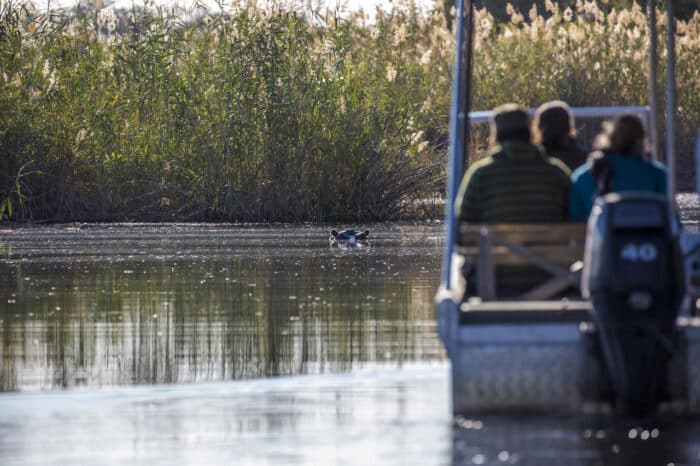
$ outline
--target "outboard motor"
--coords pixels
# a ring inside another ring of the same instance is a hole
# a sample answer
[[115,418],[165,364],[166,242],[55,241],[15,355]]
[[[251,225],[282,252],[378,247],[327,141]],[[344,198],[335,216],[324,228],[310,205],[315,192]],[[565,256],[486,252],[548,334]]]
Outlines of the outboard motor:
[[612,193],[598,199],[589,218],[584,260],[583,293],[592,302],[593,314],[615,400],[616,409],[624,414],[639,416],[650,414],[666,396],[668,363],[677,346],[676,320],[684,292],[683,268],[678,243],[679,225],[669,207],[668,199],[662,195],[647,193]]

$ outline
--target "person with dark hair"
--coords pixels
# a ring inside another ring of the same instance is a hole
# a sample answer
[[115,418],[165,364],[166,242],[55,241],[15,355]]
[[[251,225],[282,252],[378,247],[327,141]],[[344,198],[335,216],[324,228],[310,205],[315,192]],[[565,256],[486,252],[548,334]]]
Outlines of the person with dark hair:
[[604,124],[604,133],[600,138],[608,147],[592,153],[589,157],[589,161],[571,174],[572,186],[569,198],[569,217],[571,221],[584,221],[588,218],[596,197],[611,192],[640,191],[666,194],[667,186],[667,178],[666,171],[662,164],[648,160],[644,126],[640,118],[635,115],[623,115],[612,124]]
[[492,148],[486,157],[470,166],[463,178],[457,198],[455,208],[460,221],[480,223],[540,223],[565,221],[570,180],[570,171],[561,161],[547,157],[540,147],[531,143],[530,138],[529,114],[523,107],[512,103],[496,107],[490,122]]
[[587,161],[587,152],[576,143],[576,132],[573,113],[568,105],[562,101],[551,101],[539,107],[535,113],[532,129],[534,143],[542,145],[547,155],[558,159],[565,163],[572,172]]

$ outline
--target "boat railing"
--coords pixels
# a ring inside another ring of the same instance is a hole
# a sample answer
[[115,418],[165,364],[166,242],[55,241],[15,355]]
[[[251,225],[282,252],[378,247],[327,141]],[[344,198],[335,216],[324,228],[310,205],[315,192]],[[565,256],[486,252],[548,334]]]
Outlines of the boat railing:
[[580,283],[586,228],[584,223],[536,224],[507,224],[477,225],[464,223],[459,228],[456,264],[460,264],[458,275],[466,276],[462,284],[454,286],[459,290],[464,290],[461,301],[476,297],[481,301],[507,300],[536,301],[566,298],[581,299]]
[[[611,118],[625,114],[634,114],[649,122],[651,115],[650,107],[646,106],[599,106],[595,107],[575,107],[571,108],[573,114],[575,118]],[[484,123],[489,121],[493,114],[493,111],[473,111],[469,113],[469,119],[470,123]],[[529,109],[529,114],[534,115],[536,109]]]

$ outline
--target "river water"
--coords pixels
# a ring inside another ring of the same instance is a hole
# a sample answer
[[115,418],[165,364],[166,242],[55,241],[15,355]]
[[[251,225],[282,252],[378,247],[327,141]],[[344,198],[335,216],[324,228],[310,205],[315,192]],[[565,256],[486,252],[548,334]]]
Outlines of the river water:
[[[0,230],[0,391],[0,461],[1,465],[195,465],[472,464],[663,465],[700,464],[700,423],[686,419],[660,419],[644,426],[602,417],[490,416],[452,419],[449,402],[449,366],[435,331],[433,298],[439,280],[443,229],[441,224],[371,226],[370,244],[353,250],[329,247],[327,229],[315,226],[276,227],[213,225],[73,225]],[[681,198],[684,219],[688,225],[697,225],[697,199]]]

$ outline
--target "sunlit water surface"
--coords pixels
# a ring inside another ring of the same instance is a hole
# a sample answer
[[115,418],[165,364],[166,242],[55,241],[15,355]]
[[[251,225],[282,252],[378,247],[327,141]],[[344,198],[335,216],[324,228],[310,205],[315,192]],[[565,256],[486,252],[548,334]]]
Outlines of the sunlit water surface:
[[162,383],[187,383],[291,375],[345,372],[370,364],[397,367],[408,361],[442,361],[444,352],[435,337],[432,302],[440,266],[442,236],[440,227],[399,227],[374,230],[369,244],[351,250],[330,247],[327,230],[319,228],[270,228],[223,226],[151,226],[118,225],[106,226],[31,228],[4,232],[0,244],[0,388],[5,392]]
[[[8,393],[0,394],[0,465],[55,465],[346,464],[472,464],[663,465],[700,464],[700,424],[692,420],[662,419],[643,424],[606,418],[535,416],[485,416],[451,419],[449,403],[449,367],[435,333],[433,297],[439,278],[443,230],[441,225],[373,227],[369,246],[350,250],[329,247],[325,228],[200,225],[87,225],[4,230],[0,234],[0,388]],[[697,229],[698,203],[695,196],[679,197],[684,222]]]

